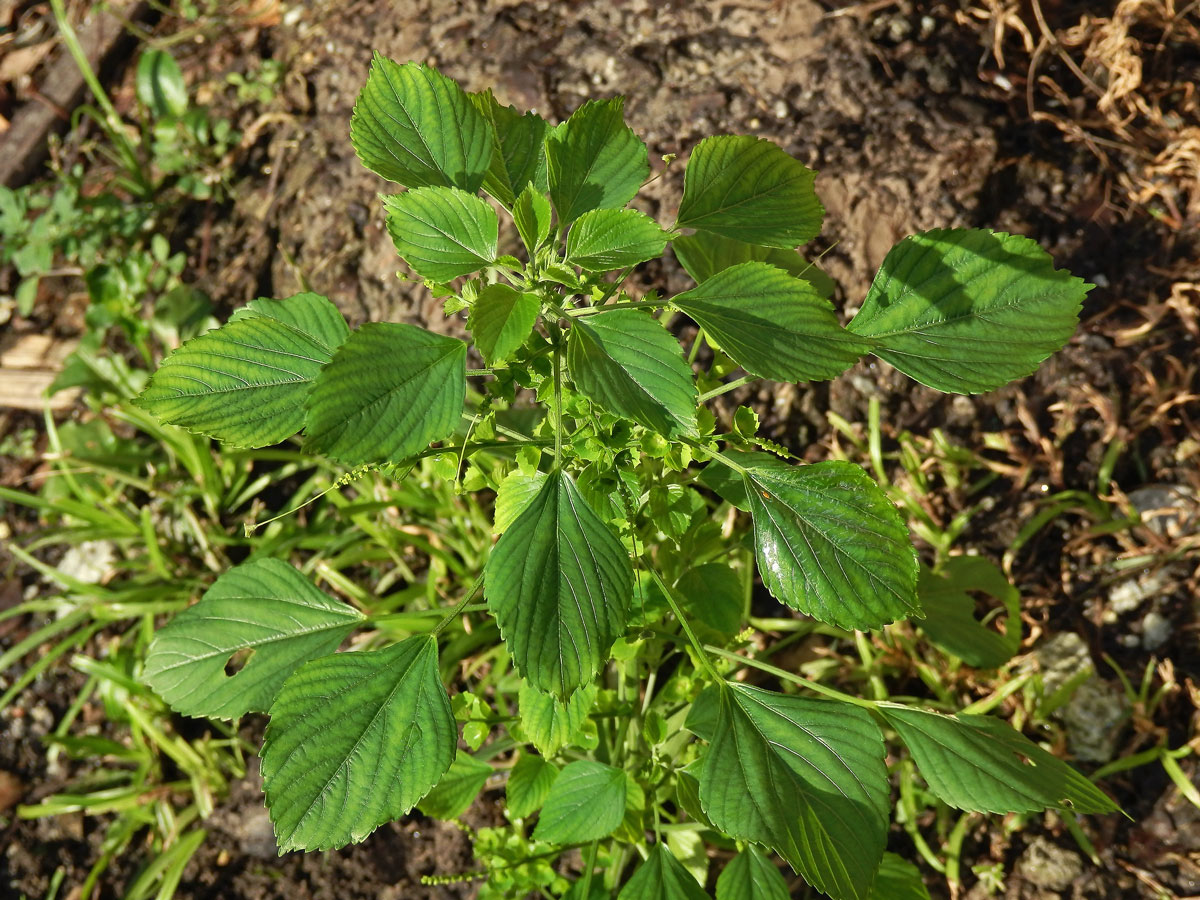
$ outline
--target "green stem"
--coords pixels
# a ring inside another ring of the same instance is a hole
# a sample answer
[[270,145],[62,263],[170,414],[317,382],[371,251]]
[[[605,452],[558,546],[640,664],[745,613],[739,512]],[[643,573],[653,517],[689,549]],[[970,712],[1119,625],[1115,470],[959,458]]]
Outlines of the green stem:
[[556,346],[553,355],[554,397],[555,416],[554,449],[554,464],[556,470],[560,468],[561,462],[562,434],[563,429],[562,412],[561,347]]
[[462,598],[430,633],[435,639],[448,624],[461,614],[469,602],[483,586],[485,574],[481,572],[472,585],[464,594]]
[[616,309],[629,308],[643,308],[647,309],[654,308],[661,308],[670,304],[666,300],[644,301],[625,301],[603,305],[598,304],[593,306],[577,308],[566,310],[567,315],[573,317],[587,316]]
[[758,380],[758,376],[748,375],[736,380],[722,385],[716,389],[700,394],[699,401],[703,402],[731,391]]
[[693,448],[706,454],[730,468],[743,475],[747,474],[748,469],[723,454],[719,451],[706,446],[697,441],[682,437],[682,441]]
[[675,616],[679,622],[689,642],[695,651],[703,667],[713,680],[718,683],[723,682],[723,678],[717,671],[706,653],[705,646],[694,633],[671,589],[652,566],[647,565],[647,570],[666,598]]
[[597,857],[598,849],[598,841],[592,841],[587,850],[587,855],[584,867],[583,879],[583,883],[581,891],[581,897],[585,900],[590,897],[590,888]]
[[466,369],[466,377],[481,377],[491,375],[493,371],[491,368],[483,368],[479,369]]
[[777,667],[710,645],[705,645],[705,650],[719,656],[738,663],[770,674],[828,697],[872,710],[878,706],[876,702],[848,694],[791,673]]

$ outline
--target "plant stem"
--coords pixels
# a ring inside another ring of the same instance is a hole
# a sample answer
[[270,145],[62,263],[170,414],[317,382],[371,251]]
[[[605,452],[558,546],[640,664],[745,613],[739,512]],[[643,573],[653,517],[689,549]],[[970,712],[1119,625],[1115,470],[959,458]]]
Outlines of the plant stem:
[[699,401],[703,402],[758,380],[758,376],[747,375],[733,381],[724,384],[717,388],[699,395]]
[[460,600],[429,634],[436,638],[444,628],[462,612],[469,602],[482,587],[485,573],[481,572]]
[[483,377],[492,374],[493,370],[490,368],[483,368],[479,369],[467,369],[465,373],[467,377]]
[[704,649],[714,654],[738,663],[770,674],[828,697],[872,710],[878,706],[876,702],[848,694],[791,673],[777,667],[710,645],[705,645]]
[[629,308],[661,308],[668,305],[668,301],[663,300],[643,301],[624,301],[610,304],[570,309],[565,311],[567,315],[573,317],[587,316],[616,309]]
[[706,454],[739,473],[744,475],[749,471],[746,467],[734,461],[720,452],[704,445],[697,441],[686,438],[682,438],[683,442],[696,449]]
[[557,342],[553,354],[554,396],[555,411],[554,454],[554,464],[556,470],[560,468],[561,462],[562,434],[563,429],[562,414],[561,354],[561,349]]
[[675,616],[679,622],[689,642],[695,651],[703,667],[715,682],[721,683],[723,679],[711,662],[705,649],[705,645],[697,638],[674,595],[673,590],[667,586],[662,578],[652,566],[647,565],[647,570],[666,598]]
[[584,866],[583,879],[583,884],[581,892],[581,897],[585,900],[590,897],[590,888],[597,857],[598,847],[598,841],[592,841],[588,848]]

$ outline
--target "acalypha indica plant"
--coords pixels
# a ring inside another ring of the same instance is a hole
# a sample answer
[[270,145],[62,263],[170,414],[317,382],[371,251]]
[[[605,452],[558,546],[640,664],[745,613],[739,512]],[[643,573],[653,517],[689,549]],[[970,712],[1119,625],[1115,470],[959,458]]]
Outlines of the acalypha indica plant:
[[[818,234],[823,215],[811,171],[770,140],[745,135],[709,136],[690,149],[678,211],[668,226],[629,206],[651,175],[646,146],[624,122],[622,98],[586,102],[559,125],[499,104],[490,92],[470,94],[432,68],[376,57],[349,124],[352,144],[366,167],[407,189],[381,198],[387,229],[403,261],[456,313],[465,312],[472,343],[403,323],[368,323],[352,331],[331,301],[312,292],[255,301],[164,359],[136,402],[166,422],[248,449],[303,435],[303,448],[347,467],[350,479],[370,470],[399,479],[433,456],[494,508],[496,538],[483,571],[452,605],[407,619],[407,631],[337,649],[375,619],[318,589],[285,560],[254,557],[221,575],[199,601],[157,631],[142,676],[178,713],[226,719],[269,713],[260,759],[266,801],[281,851],[341,848],[418,806],[428,815],[454,819],[484,790],[503,790],[508,831],[491,858],[513,860],[478,872],[481,895],[699,899],[712,884],[720,900],[780,900],[790,895],[780,859],[814,889],[838,900],[924,895],[916,868],[885,852],[891,816],[889,763],[915,766],[932,796],[956,809],[1000,814],[1059,808],[1071,815],[1114,810],[1114,803],[1081,774],[1002,721],[929,703],[864,699],[769,664],[750,609],[757,580],[780,604],[846,638],[906,618],[955,616],[1009,649],[978,645],[982,664],[996,666],[1016,650],[1017,616],[1004,634],[971,619],[971,566],[958,573],[967,612],[946,609],[947,572],[923,571],[903,520],[881,487],[857,465],[839,459],[805,465],[760,436],[749,408],[720,423],[704,403],[753,379],[793,382],[832,379],[868,353],[942,392],[985,392],[1031,372],[1071,337],[1088,284],[1059,269],[1031,239],[981,229],[936,230],[905,238],[888,253],[856,315],[843,326],[821,275],[795,249]],[[669,298],[625,290],[630,271],[670,247],[696,286]],[[487,680],[464,685],[457,660],[488,652]],[[971,637],[961,628],[940,628],[960,659],[972,660]],[[500,252],[500,214],[511,217],[520,256]],[[247,663],[230,676],[225,664],[251,650]]]

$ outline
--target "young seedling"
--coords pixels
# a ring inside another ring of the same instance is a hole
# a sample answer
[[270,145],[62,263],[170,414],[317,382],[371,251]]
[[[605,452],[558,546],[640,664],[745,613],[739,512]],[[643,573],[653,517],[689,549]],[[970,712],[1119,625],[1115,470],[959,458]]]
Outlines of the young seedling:
[[[771,141],[744,135],[707,137],[690,151],[677,215],[667,228],[629,205],[651,173],[645,146],[623,120],[623,100],[588,101],[558,126],[463,89],[430,67],[376,58],[351,120],[351,140],[364,165],[408,189],[382,198],[388,230],[402,259],[456,312],[463,312],[483,368],[468,369],[470,344],[404,323],[368,323],[352,331],[329,299],[313,293],[256,301],[166,358],[136,402],[163,420],[240,447],[263,447],[303,433],[303,446],[359,473],[373,467],[400,478],[421,459],[438,455],[467,487],[495,490],[495,544],[484,570],[443,618],[411,619],[411,636],[387,645],[336,653],[345,639],[374,620],[321,592],[283,560],[256,557],[221,575],[200,601],[157,632],[142,677],[181,714],[226,718],[269,712],[262,757],[263,786],[281,851],[340,848],[413,809],[453,818],[503,775],[510,830],[502,841],[481,832],[483,896],[702,897],[710,880],[720,900],[788,896],[773,850],[813,888],[840,900],[923,892],[917,869],[884,852],[891,820],[887,742],[905,750],[936,798],[963,811],[1104,813],[1115,807],[1090,781],[998,719],[851,696],[741,653],[755,568],[767,592],[798,613],[851,633],[922,615],[917,556],[899,512],[863,468],[841,460],[802,465],[756,435],[757,417],[742,409],[724,432],[704,402],[755,377],[789,383],[833,378],[870,353],[938,391],[986,392],[1031,372],[1071,337],[1088,284],[1060,269],[1028,238],[982,230],[938,230],[907,237],[890,251],[855,317],[845,326],[796,247],[817,235],[823,215],[811,171]],[[670,246],[697,286],[670,298],[626,294],[626,275]],[[473,673],[452,700],[444,679],[465,653],[488,658]],[[501,253],[499,213],[512,218],[523,256]],[[739,851],[710,879],[705,844]],[[692,320],[699,329],[686,357],[671,326]],[[943,577],[928,575],[942,608],[959,608]],[[494,625],[467,606],[481,590]],[[249,650],[249,662],[229,677],[226,661]],[[707,372],[696,364],[701,340],[713,348]],[[555,859],[578,847],[583,872]]]

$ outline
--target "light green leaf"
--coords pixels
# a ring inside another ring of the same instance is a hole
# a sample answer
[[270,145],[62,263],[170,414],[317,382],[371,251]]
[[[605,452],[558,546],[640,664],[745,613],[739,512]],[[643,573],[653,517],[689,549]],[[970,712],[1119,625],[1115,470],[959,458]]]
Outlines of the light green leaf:
[[530,184],[525,188],[515,202],[513,208],[514,222],[531,259],[535,256],[537,250],[548,237],[552,226],[552,213],[550,203],[543,193]]
[[492,162],[493,140],[490,125],[471,102],[466,93],[452,80],[429,67],[414,63],[398,64],[375,53],[367,82],[356,101],[350,127],[351,142],[362,163],[381,176],[410,188],[429,186],[454,186],[471,193],[478,191]]
[[444,820],[452,820],[463,814],[483,789],[493,770],[491,766],[459,750],[451,767],[426,796],[417,803],[422,813],[433,818]]
[[136,92],[139,100],[158,118],[183,116],[188,107],[188,94],[181,69],[171,54],[167,50],[149,49],[143,52],[138,61],[136,77]]
[[623,121],[624,97],[615,97],[606,101],[587,101],[563,123],[552,130],[545,141],[550,194],[561,225],[569,224],[585,212],[595,209],[624,207],[636,194],[649,172],[646,147]]
[[484,287],[475,302],[468,325],[472,332],[476,346],[489,366],[504,361],[523,345],[535,326],[540,310],[540,302],[536,294],[519,292],[504,283],[494,283]]
[[466,344],[458,339],[434,334],[412,325],[392,323],[369,323],[357,329],[321,371],[307,400],[306,449],[352,466],[382,462],[397,463],[452,434],[460,418],[465,397]]
[[695,288],[674,297],[670,303],[695,320],[724,352],[751,374],[779,381],[804,381],[829,379],[845,371],[864,353],[872,349],[872,343],[847,332],[840,324],[831,303],[816,293],[808,283],[764,262],[745,262],[723,270]]
[[577,388],[586,396],[609,411],[629,418],[665,436],[696,433],[697,394],[692,373],[675,338],[657,320],[638,310],[615,310],[575,319],[568,337],[568,368]]
[[523,683],[519,692],[520,723],[525,735],[543,756],[552,757],[562,748],[573,744],[584,724],[595,700],[597,688],[594,682],[578,689],[565,701]]
[[[252,711],[266,712],[286,678],[304,662],[333,652],[364,618],[359,612],[320,591],[290,565],[275,559],[257,559],[233,567],[213,583],[198,603],[182,611],[156,633],[147,653],[142,680],[183,715],[233,719]],[[236,674],[227,677],[225,667],[232,656],[248,650],[253,653]]]
[[498,220],[495,210],[483,199],[455,188],[429,186],[382,198],[386,212],[386,225],[399,254],[418,275],[433,282],[443,283],[478,270],[494,262],[497,256]]
[[[920,626],[935,645],[976,668],[996,668],[1008,661],[1019,650],[1021,635],[1020,612],[1020,594],[998,567],[982,557],[961,556],[950,558],[938,572],[922,568],[918,582],[918,595],[925,617]],[[967,591],[983,591],[1001,601],[1007,614],[1000,619],[1006,631],[1002,634],[975,619],[975,600]]]
[[1118,807],[1087,778],[1001,721],[985,716],[967,715],[949,716],[885,703],[878,708],[908,747],[919,770],[934,794],[951,806],[965,810],[996,813],[1041,811],[1046,808],[1066,809],[1076,813],[1106,813]]
[[716,900],[789,900],[789,893],[786,881],[776,866],[751,844],[727,864],[718,879],[716,889]]
[[759,246],[705,232],[696,232],[696,234],[676,237],[672,242],[672,248],[681,265],[698,284],[731,267],[746,262],[763,262],[783,270],[791,276],[807,280],[820,296],[829,297],[831,292],[824,290],[824,279],[828,278],[815,264],[808,261],[797,251],[792,249]]
[[538,471],[528,474],[520,469],[514,469],[502,481],[496,493],[493,530],[494,534],[500,535],[512,524],[542,488],[546,478],[545,473]]
[[925,886],[919,869],[913,864],[894,853],[886,852],[879,870],[869,900],[931,900],[928,890]]
[[626,776],[622,770],[590,760],[580,760],[571,763],[562,769],[551,787],[542,809],[533,835],[534,839],[559,844],[572,844],[601,839],[612,833],[623,819],[626,801]]
[[541,808],[558,774],[558,770],[555,766],[539,756],[523,753],[511,771],[506,786],[506,801],[509,814],[514,818],[526,818]]
[[1051,257],[1029,238],[979,229],[935,230],[906,238],[889,251],[859,312],[847,328],[878,343],[876,354],[915,380],[938,390],[971,393],[987,392],[1035,371],[1041,361],[1064,346],[1074,332],[1083,298],[1092,286],[1062,270],[1055,270]]
[[531,112],[522,114],[513,107],[501,105],[489,89],[469,96],[491,127],[494,147],[492,159],[483,183],[484,189],[506,207],[512,208],[516,199],[529,184],[546,189],[544,141],[550,126],[539,116]]
[[262,447],[277,443],[301,430],[304,425],[303,405],[315,378],[350,332],[344,319],[331,302],[318,294],[302,293],[284,300],[257,299],[233,316],[227,325],[188,341],[165,359],[135,403],[165,422],[242,447]]
[[837,900],[866,900],[884,849],[889,819],[889,791],[882,735],[867,711],[842,703],[783,695],[729,682],[720,690],[720,712],[700,776],[700,799],[710,820],[729,837],[765,844],[778,852],[814,887]]
[[542,487],[493,547],[485,572],[485,595],[518,672],[535,688],[565,698],[593,678],[608,659],[612,644],[624,629],[634,582],[627,552],[614,534],[585,502],[569,476],[559,470],[548,475]]
[[[707,883],[709,864],[705,839],[698,831],[669,831],[665,836],[666,848],[674,858],[688,873],[700,888]],[[631,837],[638,841],[644,840],[645,826],[639,821],[639,827]],[[637,784],[630,775],[630,783]]]
[[816,174],[769,140],[742,135],[709,137],[701,141],[692,152],[685,171],[684,192],[675,226],[694,228],[755,245],[792,249],[819,234],[824,211],[813,189]]
[[652,846],[646,859],[622,889],[617,900],[708,900],[708,895],[679,861],[659,842]]
[[281,850],[326,850],[363,839],[380,825],[404,815],[434,786],[455,760],[457,734],[449,700],[438,673],[436,640],[427,635],[417,635],[381,650],[333,654],[303,665],[286,681],[273,704],[262,752],[262,771],[267,804]]
[[676,590],[683,599],[687,607],[696,617],[697,623],[710,629],[717,635],[727,638],[738,632],[741,626],[744,604],[744,593],[741,579],[728,565],[712,562],[686,570],[675,585]]
[[661,256],[670,237],[650,217],[639,211],[630,209],[598,209],[582,214],[572,226],[568,235],[566,262],[592,272],[606,272],[631,266]]
[[753,521],[756,556],[764,584],[775,598],[814,618],[847,629],[868,630],[920,612],[915,590],[919,564],[903,520],[884,492],[860,467],[842,460],[795,466],[763,453],[737,457],[750,469],[744,477]]

